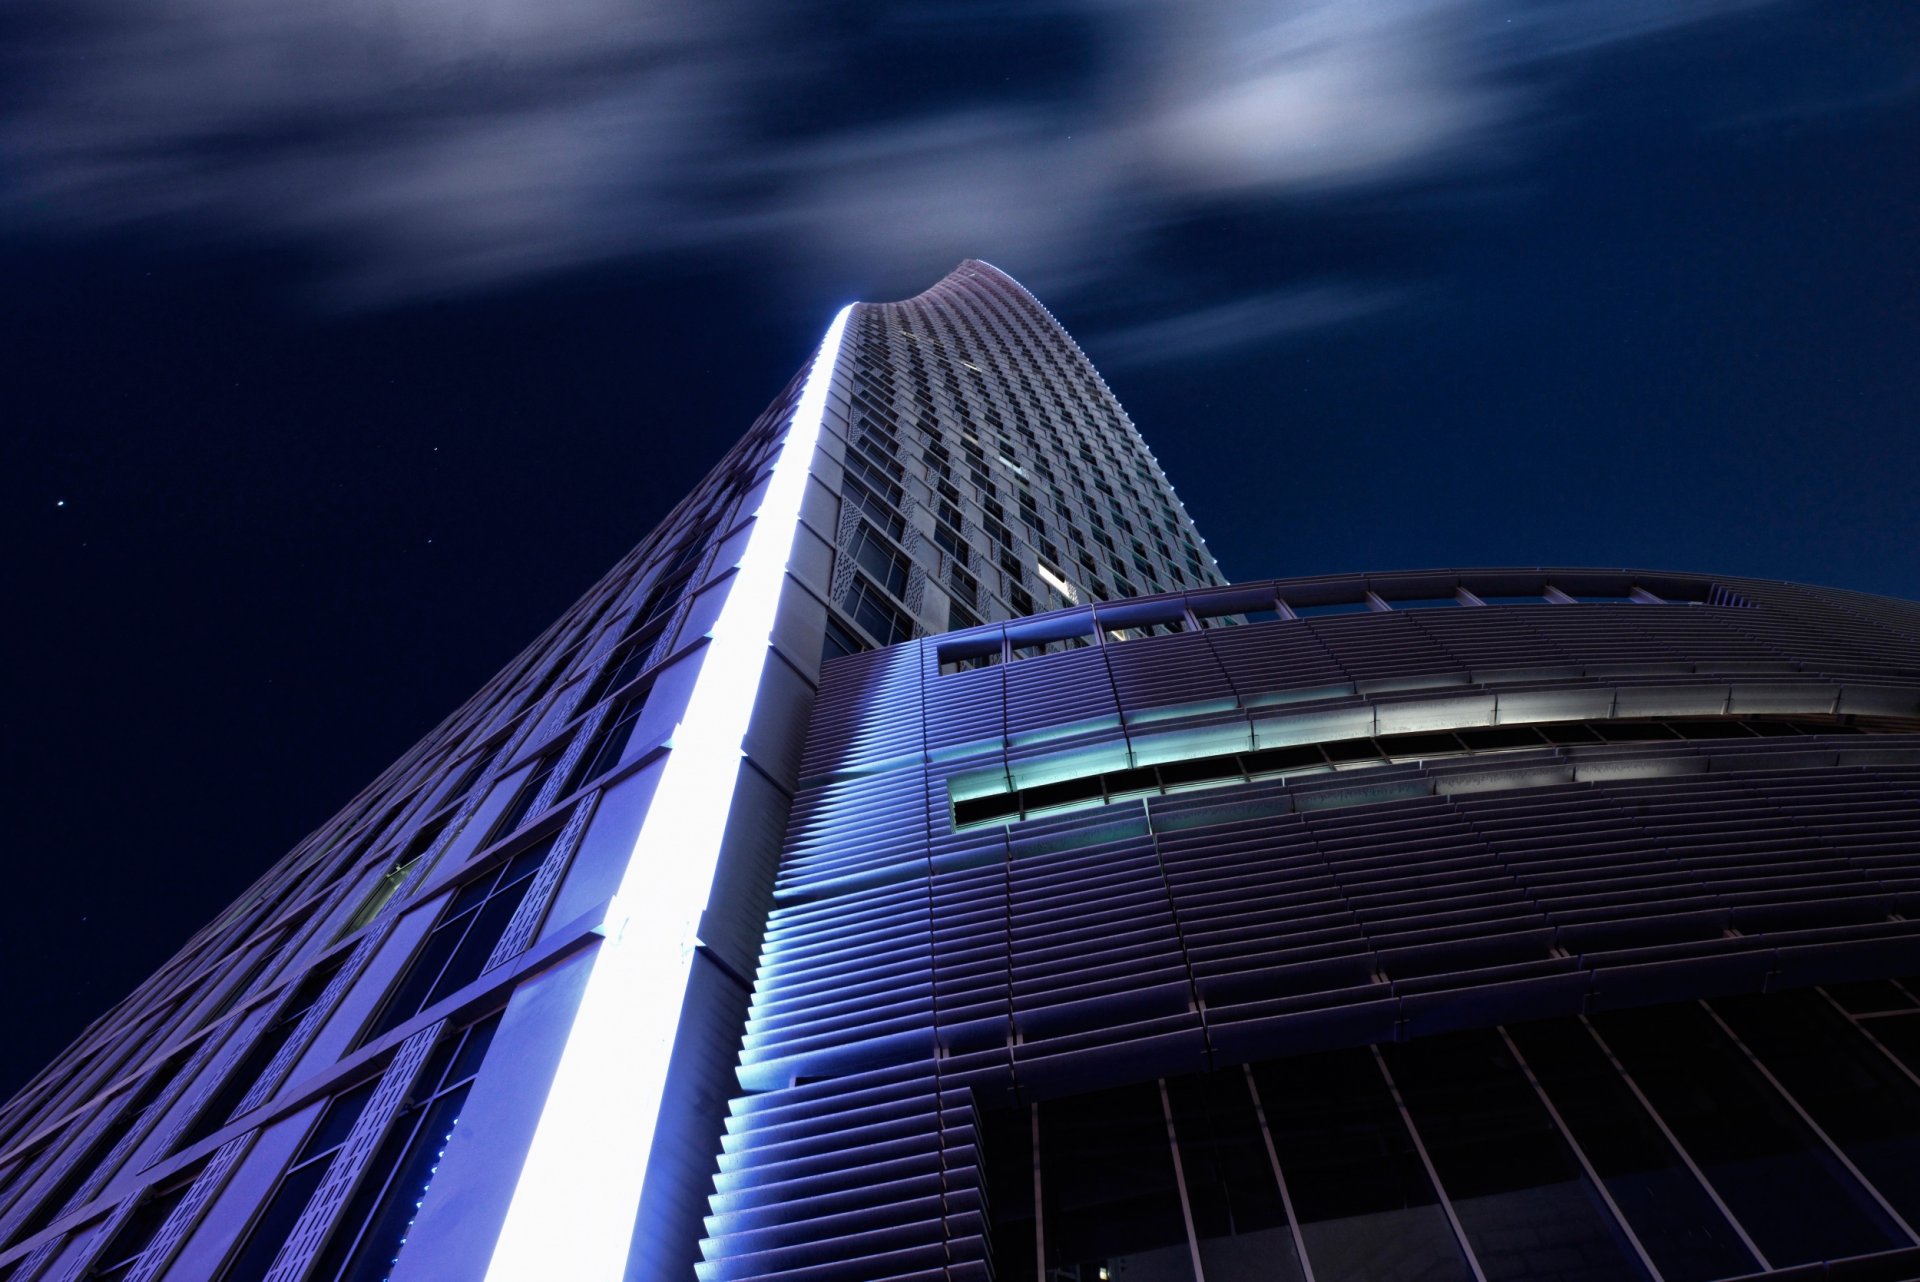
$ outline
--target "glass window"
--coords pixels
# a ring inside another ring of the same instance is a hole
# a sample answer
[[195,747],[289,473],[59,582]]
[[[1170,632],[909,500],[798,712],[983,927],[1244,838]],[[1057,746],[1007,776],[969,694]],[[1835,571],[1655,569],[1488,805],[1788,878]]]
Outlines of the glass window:
[[1101,1282],[1123,1278],[1165,1282],[1192,1279],[1191,1260],[1169,1138],[1157,1083],[1148,1082],[1039,1104],[1043,1236],[1050,1281]]
[[828,612],[822,650],[822,662],[860,652],[869,647],[835,615]]
[[496,1015],[442,1041],[423,1068],[405,1109],[395,1118],[379,1151],[372,1158],[308,1279],[312,1282],[380,1282],[390,1275],[420,1209],[428,1195],[499,1019]]
[[857,529],[852,543],[852,554],[856,564],[884,588],[896,596],[904,596],[909,576],[909,568],[906,559],[870,525],[862,522]]
[[406,862],[393,864],[377,879],[353,914],[341,928],[336,939],[352,934],[370,923],[410,876],[422,856],[416,855]]
[[594,691],[591,701],[596,702],[607,695],[620,691],[644,672],[649,664],[663,628],[656,625],[629,643],[625,651]]
[[342,962],[336,959],[314,969],[300,984],[281,1010],[228,1072],[218,1088],[210,1095],[193,1122],[182,1135],[175,1149],[184,1149],[216,1131],[230,1119],[234,1110],[291,1037],[308,1012],[321,997]]
[[844,491],[846,498],[856,506],[871,522],[896,540],[904,538],[906,530],[905,519],[870,489],[856,481],[849,479],[845,484]]
[[344,1143],[379,1081],[373,1078],[336,1095],[326,1106],[250,1229],[240,1249],[220,1275],[220,1282],[261,1282],[311,1198],[332,1159]]
[[849,588],[838,602],[856,623],[882,645],[890,645],[909,639],[912,634],[912,625],[901,612],[888,601],[878,588],[856,575]]
[[1382,1052],[1438,1177],[1488,1282],[1541,1278],[1598,1282],[1639,1278],[1642,1272],[1622,1231],[1588,1181],[1538,1097],[1495,1031],[1479,1030],[1382,1047]]
[[1467,1282],[1472,1276],[1371,1050],[1363,1048],[1294,1058],[1255,1066],[1255,1077],[1281,1168],[1286,1178],[1308,1257],[1317,1276],[1323,1279],[1364,1278],[1373,1281]]
[[1584,1026],[1578,1020],[1557,1020],[1511,1027],[1508,1031],[1534,1075],[1667,1282],[1697,1282],[1755,1271],[1760,1266]]
[[1245,1072],[1239,1068],[1169,1080],[1167,1086],[1194,1232],[1204,1275],[1212,1282],[1230,1282],[1234,1279],[1269,1279],[1278,1282],[1302,1277],[1294,1238],[1285,1213],[1277,1178],[1262,1136]]
[[1748,1060],[1698,1006],[1674,1005],[1596,1015],[1593,1024],[1774,1266],[1869,1253],[1902,1243],[1877,1207]]
[[515,831],[530,817],[533,807],[559,764],[562,754],[558,752],[551,752],[536,764],[495,827],[489,841],[496,840]]
[[[99,1132],[81,1155],[75,1159],[57,1182],[41,1196],[38,1206],[12,1233],[12,1240],[21,1241],[38,1233],[50,1223],[118,1142],[139,1120],[144,1110],[153,1103],[172,1080],[179,1063],[177,1058],[156,1067],[130,1096],[119,1103],[116,1117]],[[16,1170],[10,1169],[0,1173],[0,1187],[5,1187]]]
[[94,1262],[81,1276],[91,1282],[106,1282],[125,1278],[130,1275],[140,1259],[185,1195],[198,1174],[197,1170],[191,1173],[179,1175],[154,1190],[124,1222],[110,1243],[99,1253]]
[[1711,1005],[1792,1096],[1895,1209],[1911,1223],[1920,1221],[1920,1087],[1865,1039],[1849,1021],[1816,993],[1802,991],[1716,1000]]
[[493,869],[466,883],[451,896],[434,927],[417,947],[413,959],[365,1040],[371,1041],[411,1019],[416,1014],[477,979],[524,898],[556,838],[551,835]]
[[573,780],[564,791],[569,791],[601,777],[619,764],[650,694],[651,682],[619,700],[608,714],[606,722],[596,734],[594,741],[582,755],[582,765],[576,772]]
[[1349,614],[1362,614],[1371,612],[1370,607],[1364,601],[1331,603],[1314,605],[1299,605],[1288,602],[1295,615],[1300,618],[1309,618]]

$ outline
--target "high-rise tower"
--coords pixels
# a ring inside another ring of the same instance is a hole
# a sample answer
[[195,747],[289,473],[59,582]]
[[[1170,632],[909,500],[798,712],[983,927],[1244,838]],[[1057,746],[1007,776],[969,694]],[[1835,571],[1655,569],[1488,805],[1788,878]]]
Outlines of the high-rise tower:
[[1014,281],[970,262],[919,298],[838,315],[813,361],[667,521],[547,633],[0,1110],[0,1282],[480,1280],[1107,1282],[1920,1278],[1920,605],[1767,581],[1630,570],[1455,570],[1223,583],[1142,442],[1070,339]]
[[1087,359],[1031,295],[994,267],[970,261],[919,298],[841,312],[811,363],[656,531],[499,676],[279,863],[159,972],[97,1022],[0,1112],[0,1278],[244,1279],[685,1277],[691,1268],[782,833],[822,658],[1099,598],[1221,582],[1166,478]]

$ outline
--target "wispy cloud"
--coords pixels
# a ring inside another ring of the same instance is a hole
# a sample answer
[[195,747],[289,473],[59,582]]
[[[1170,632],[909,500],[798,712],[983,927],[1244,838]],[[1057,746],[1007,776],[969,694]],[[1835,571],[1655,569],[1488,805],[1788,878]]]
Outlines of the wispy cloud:
[[1148,364],[1224,354],[1245,347],[1263,345],[1293,334],[1354,321],[1402,304],[1409,296],[1407,291],[1362,286],[1344,282],[1322,282],[1240,298],[1087,338],[1084,345],[1102,367]]
[[[369,301],[481,289],[592,263],[694,249],[765,253],[801,267],[909,288],[968,253],[1017,263],[1040,280],[1090,280],[1121,266],[1152,227],[1202,205],[1374,188],[1484,162],[1536,105],[1511,72],[1565,54],[1719,16],[1762,0],[1304,0],[1282,4],[1131,0],[1036,0],[1021,15],[1049,14],[1084,31],[1097,55],[1067,83],[974,85],[893,115],[845,111],[848,69],[868,55],[797,7],[757,0],[208,0],[17,0],[0,104],[0,206],[17,222],[79,230],[156,219],[204,234],[303,245],[334,268],[328,283],[344,300]],[[1018,21],[957,2],[920,4],[914,22],[954,32]]]

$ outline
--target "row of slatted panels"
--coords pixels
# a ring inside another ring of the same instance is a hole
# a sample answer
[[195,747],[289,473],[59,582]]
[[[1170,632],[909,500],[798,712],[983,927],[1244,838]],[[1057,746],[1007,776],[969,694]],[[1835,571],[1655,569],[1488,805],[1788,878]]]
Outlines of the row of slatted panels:
[[732,1103],[697,1273],[700,1282],[844,1282],[883,1278],[919,1282],[987,1282],[992,1277],[978,1110],[992,1091],[974,1089],[973,1075],[926,1054],[915,1062],[746,1096]]
[[971,1107],[987,1101],[1030,1100],[1295,1053],[1571,1012],[1907,973],[1920,965],[1920,740],[1875,745],[1715,748],[1709,771],[1410,798],[1327,810],[1274,808],[1273,796],[1204,804],[1199,794],[1157,799],[1131,818],[997,840],[999,859],[802,907],[770,939],[749,1038],[749,1095],[735,1102],[709,1225],[703,1280],[985,1276],[986,1244]]
[[[904,1053],[936,1018],[950,1051],[999,1049],[1026,1073],[1048,1056],[1156,1038],[1195,1039],[1198,1052],[1252,1054],[1254,1041],[1295,1028],[1331,1027],[1362,1010],[1395,1022],[1451,1002],[1472,1008],[1486,983],[1557,1006],[1647,1001],[1640,989],[1711,971],[1747,979],[1786,969],[1782,947],[1877,956],[1919,941],[1920,853],[1920,738],[1881,737],[1621,746],[1510,754],[1493,775],[1484,764],[1453,761],[1237,788],[1153,798],[955,840],[938,858],[901,836],[892,879],[864,878],[774,911],[741,1064],[748,1086],[872,1066]],[[1443,791],[1462,779],[1475,791]]]
[[[1730,580],[1748,606],[1587,604],[1408,610],[1269,622],[1048,655],[971,671],[928,675],[929,747],[963,743],[987,734],[1022,735],[1058,722],[1077,703],[1087,718],[1212,699],[1251,705],[1275,695],[1349,683],[1362,687],[1461,674],[1474,681],[1501,679],[1522,671],[1615,673],[1632,669],[1701,672],[1780,671],[1920,677],[1920,612],[1907,603],[1834,590]],[[991,630],[974,630],[949,639],[986,635]],[[1106,668],[1105,689],[1094,675]]]
[[[1230,736],[1288,679],[1340,706],[1362,703],[1360,672],[1382,689],[1369,645],[1420,644],[1407,624],[1450,617],[1454,644],[1483,626],[1487,654],[1524,618],[1586,618],[1590,635],[1608,635],[1604,616],[1672,616],[1664,659],[1612,684],[1686,684],[1717,670],[1730,706],[1771,690],[1897,688],[1920,679],[1920,648],[1899,636],[1906,616],[1800,600],[1801,589],[1743,584],[1746,607],[1539,606],[1328,618],[1154,638],[942,676],[932,640],[847,658],[828,668],[793,812],[741,1059],[740,1083],[708,1227],[703,1281],[983,1276],[989,1267],[971,1109],[1294,1053],[1542,1015],[1920,970],[1920,739],[1891,735],[1544,748],[1157,796],[1001,827],[953,831],[948,784],[957,775],[1055,753],[1130,758],[1138,735],[1219,723]],[[1502,695],[1601,680],[1564,664],[1607,666],[1573,634],[1530,683],[1510,652]],[[1181,710],[1177,719],[1138,718],[1135,699]],[[1729,626],[1771,619],[1769,640]]]

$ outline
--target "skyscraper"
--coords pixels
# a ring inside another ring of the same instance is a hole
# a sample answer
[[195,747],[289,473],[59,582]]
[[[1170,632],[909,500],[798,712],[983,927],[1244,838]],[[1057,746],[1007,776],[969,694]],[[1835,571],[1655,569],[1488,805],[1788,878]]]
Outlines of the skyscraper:
[[1697,574],[1579,569],[1457,570],[1226,584],[1133,427],[1063,329],[1003,273],[969,262],[917,299],[841,312],[811,363],[666,522],[505,671],[311,837],[0,1111],[0,1280],[81,1279],[979,1279],[1890,1278],[1920,1274],[1920,608],[1853,593]]
[[834,319],[817,354],[691,496],[540,639],[87,1032],[0,1112],[0,1277],[354,1278],[393,1276],[531,1278],[618,1276],[684,1276],[691,1267],[782,831],[822,658],[1100,597],[1221,582],[1169,484],[1092,366],[1031,294],[989,265],[969,261],[917,299],[849,308]]

